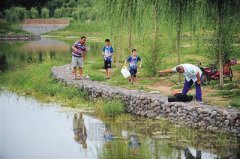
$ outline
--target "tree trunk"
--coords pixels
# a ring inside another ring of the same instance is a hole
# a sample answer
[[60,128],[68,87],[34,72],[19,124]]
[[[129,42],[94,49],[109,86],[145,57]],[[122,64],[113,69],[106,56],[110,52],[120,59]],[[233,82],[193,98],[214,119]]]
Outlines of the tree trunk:
[[[177,64],[179,65],[181,61],[180,60],[180,47],[181,31],[182,24],[183,8],[183,4],[182,0],[179,0],[179,12],[177,26],[177,39],[176,44],[177,60]],[[180,75],[179,73],[178,78],[178,82],[179,84],[181,80]]]
[[223,44],[224,46],[223,41],[223,15],[224,17],[223,12],[223,2],[224,1],[220,0],[218,2],[218,12],[219,16],[218,25],[218,48],[219,46],[218,55],[219,66],[220,80],[219,78],[220,82],[220,86],[222,87],[224,83],[223,78]]
[[158,20],[159,22],[158,13],[159,15],[158,10],[158,6],[155,6],[154,15],[155,20],[154,31],[154,46],[152,55],[153,65],[154,73],[155,75],[157,71],[157,67],[156,64],[157,66],[158,54],[158,49],[159,33],[159,29]]
[[132,22],[130,19],[129,26],[129,31],[128,44],[128,52],[129,54],[132,48]]
[[118,43],[116,44],[118,44],[116,48],[115,47],[116,56],[115,54],[116,58],[116,67],[117,69],[119,65],[120,55],[120,51],[121,53],[120,49],[123,45],[122,42],[122,38],[121,33],[122,29],[122,25],[120,24],[119,28],[118,37]]

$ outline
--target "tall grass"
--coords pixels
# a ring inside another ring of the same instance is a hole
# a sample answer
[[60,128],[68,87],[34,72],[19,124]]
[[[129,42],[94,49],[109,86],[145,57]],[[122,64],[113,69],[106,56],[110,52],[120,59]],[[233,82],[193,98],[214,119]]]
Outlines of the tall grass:
[[121,102],[123,101],[117,100],[111,100],[113,101],[108,101],[103,104],[103,113],[108,116],[113,117],[114,117],[121,114],[125,112],[125,108],[123,103]]
[[5,73],[1,73],[0,80],[0,87],[9,89],[10,90],[18,92],[22,94],[28,95],[32,95],[45,102],[58,102],[74,107],[82,105],[88,105],[87,98],[86,94],[82,91],[74,87],[64,85],[56,82],[50,75],[50,68],[60,63],[56,62],[52,62],[46,61],[42,63],[36,63],[17,69],[14,71],[10,71]]

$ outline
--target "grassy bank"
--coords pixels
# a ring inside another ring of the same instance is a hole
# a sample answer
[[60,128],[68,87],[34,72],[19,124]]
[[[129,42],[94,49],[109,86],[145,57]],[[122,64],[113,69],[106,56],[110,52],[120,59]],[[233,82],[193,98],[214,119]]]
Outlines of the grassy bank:
[[32,64],[6,73],[1,73],[0,80],[0,85],[2,88],[6,88],[12,91],[17,92],[24,95],[30,95],[35,97],[41,101],[46,102],[58,102],[64,105],[75,107],[80,107],[89,106],[89,104],[86,95],[82,91],[70,86],[66,86],[58,83],[51,78],[50,73],[50,68],[60,63],[56,62],[45,62]]

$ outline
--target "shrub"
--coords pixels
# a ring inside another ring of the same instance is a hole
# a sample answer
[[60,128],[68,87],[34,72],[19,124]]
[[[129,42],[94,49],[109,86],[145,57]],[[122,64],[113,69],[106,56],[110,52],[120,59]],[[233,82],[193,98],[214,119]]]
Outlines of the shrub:
[[39,13],[37,9],[35,8],[31,8],[30,11],[30,18],[35,19],[33,18],[38,18],[39,17]]
[[26,18],[27,18],[28,14],[28,10],[27,12],[26,8],[22,7],[13,7],[13,8],[6,10],[5,11],[5,16],[6,14],[5,18],[7,22],[12,23],[18,23],[22,21]]
[[55,18],[59,18],[62,17],[62,10],[58,8],[54,10],[54,16]]
[[122,112],[123,114],[125,110],[124,105],[120,100],[113,100],[111,101],[105,102],[103,105],[103,111],[105,115],[109,116],[114,117],[121,114]]
[[234,99],[230,101],[229,105],[232,105],[230,106],[235,107],[240,108],[240,100],[238,99]]
[[45,7],[41,9],[41,17],[44,19],[49,18],[49,9],[48,9]]

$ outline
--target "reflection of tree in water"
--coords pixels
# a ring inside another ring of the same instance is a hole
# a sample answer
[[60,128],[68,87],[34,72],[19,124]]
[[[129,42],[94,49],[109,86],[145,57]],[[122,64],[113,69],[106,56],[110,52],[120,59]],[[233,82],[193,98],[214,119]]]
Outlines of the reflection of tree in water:
[[6,56],[5,54],[1,55],[0,56],[0,71],[4,71],[3,72],[7,70],[8,68],[8,66]]
[[55,51],[50,51],[49,53],[51,61],[52,60],[56,60],[56,55]]
[[227,150],[232,154],[227,156],[217,158],[220,159],[240,159],[240,139],[238,136],[237,140],[238,146],[233,148],[230,148],[230,150]]
[[25,54],[21,53],[20,56],[20,60],[21,62],[25,62],[26,61],[26,57]]
[[33,59],[32,55],[28,55],[27,62],[28,63],[33,63],[34,60]]
[[82,144],[83,149],[84,148],[87,148],[86,139],[87,141],[87,136],[85,124],[84,125],[83,113],[79,113],[79,117],[77,113],[75,113],[74,116],[73,121],[73,125],[74,139],[77,143]]
[[38,61],[41,63],[43,60],[43,54],[41,50],[38,55],[40,55],[38,57]]

